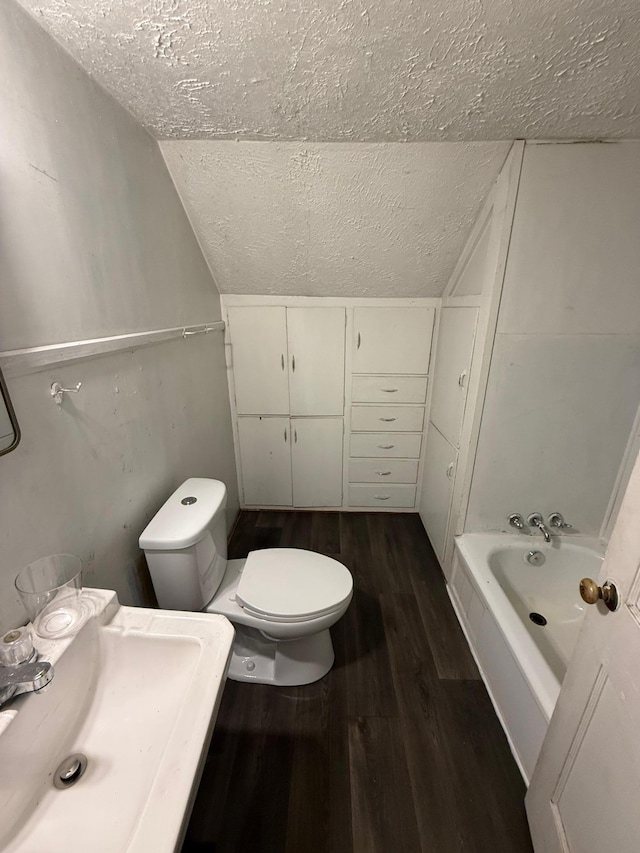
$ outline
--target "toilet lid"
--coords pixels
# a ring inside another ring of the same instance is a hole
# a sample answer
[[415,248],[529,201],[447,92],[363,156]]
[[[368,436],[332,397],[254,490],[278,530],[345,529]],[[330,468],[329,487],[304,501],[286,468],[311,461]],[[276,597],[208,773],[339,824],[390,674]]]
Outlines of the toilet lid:
[[352,595],[353,581],[349,570],[338,561],[317,553],[299,549],[275,548],[254,551],[249,554],[240,578],[236,593],[237,602],[248,609],[266,617],[296,620],[305,617],[319,616],[339,608]]

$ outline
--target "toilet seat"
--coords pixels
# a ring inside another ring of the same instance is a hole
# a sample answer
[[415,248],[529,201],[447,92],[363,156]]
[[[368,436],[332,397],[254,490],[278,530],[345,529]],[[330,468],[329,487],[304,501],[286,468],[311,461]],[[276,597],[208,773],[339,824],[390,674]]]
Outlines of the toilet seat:
[[322,616],[340,609],[352,597],[353,583],[349,570],[336,560],[314,552],[300,549],[273,548],[250,552],[240,578],[235,596],[238,604],[249,613],[259,618],[276,622],[289,622],[304,621]]

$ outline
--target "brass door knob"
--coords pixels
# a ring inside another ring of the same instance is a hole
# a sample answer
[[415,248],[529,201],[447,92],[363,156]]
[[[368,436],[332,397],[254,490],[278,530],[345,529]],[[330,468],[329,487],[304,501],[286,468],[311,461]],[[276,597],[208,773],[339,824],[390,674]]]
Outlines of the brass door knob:
[[617,589],[614,583],[608,580],[600,587],[595,581],[590,578],[584,578],[580,581],[579,588],[580,594],[585,603],[592,605],[601,599],[610,611],[614,611],[618,609],[619,601]]

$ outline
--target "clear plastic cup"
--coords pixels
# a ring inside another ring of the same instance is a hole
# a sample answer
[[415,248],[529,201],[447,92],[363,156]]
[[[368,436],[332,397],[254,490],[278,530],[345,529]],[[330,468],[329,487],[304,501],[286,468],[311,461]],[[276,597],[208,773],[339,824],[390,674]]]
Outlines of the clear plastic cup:
[[82,600],[81,578],[82,564],[78,557],[66,554],[44,557],[24,567],[16,577],[15,584],[30,619],[37,634],[44,638],[57,638],[71,635],[78,631],[85,620],[85,615]]

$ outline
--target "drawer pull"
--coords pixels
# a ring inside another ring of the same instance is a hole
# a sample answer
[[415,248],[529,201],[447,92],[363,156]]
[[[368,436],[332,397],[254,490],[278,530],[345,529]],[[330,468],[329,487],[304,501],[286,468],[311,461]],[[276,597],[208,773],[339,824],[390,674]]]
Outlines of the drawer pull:
[[380,389],[382,392],[389,393],[394,393],[398,391],[398,388],[382,388]]
[[377,445],[378,448],[388,450],[393,448],[396,446],[393,444],[389,444],[387,445]]
[[285,363],[284,354],[281,354],[281,368],[283,372],[285,368]]
[[380,476],[387,476],[391,474],[392,472],[388,470],[386,471],[376,471],[375,473]]
[[396,418],[394,417],[380,417],[379,420],[383,422],[392,422],[396,421]]
[[459,376],[458,383],[461,388],[465,388],[465,382],[467,374],[467,370],[466,369],[461,372]]
[[448,479],[452,479],[454,470],[454,464],[452,461],[447,467],[446,471],[446,475]]
[[359,350],[361,346],[361,334],[362,333],[358,332],[357,339],[357,350]]
[[390,495],[384,496],[374,495],[374,498],[377,500],[389,500],[391,496]]

